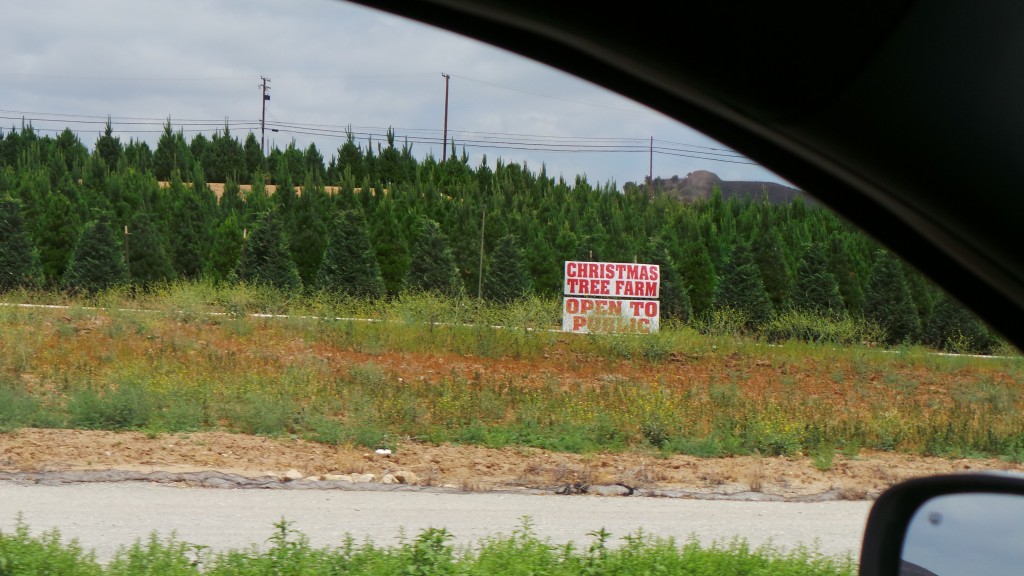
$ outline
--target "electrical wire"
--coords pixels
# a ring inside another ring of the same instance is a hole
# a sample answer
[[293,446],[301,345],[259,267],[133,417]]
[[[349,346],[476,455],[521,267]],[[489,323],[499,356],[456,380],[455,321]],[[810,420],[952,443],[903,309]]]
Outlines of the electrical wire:
[[[462,130],[449,130],[450,139],[456,146],[485,150],[510,150],[536,152],[582,154],[650,154],[735,164],[758,165],[740,154],[728,149],[657,139],[629,137],[597,137],[544,135],[513,132],[493,132]],[[37,131],[60,133],[70,125],[83,126],[117,125],[117,134],[162,134],[169,122],[175,132],[194,134],[209,132],[219,133],[226,127],[230,130],[256,132],[262,126],[258,119],[231,120],[190,118],[174,120],[170,117],[108,116],[0,109],[0,120],[19,121]],[[437,128],[392,128],[283,121],[271,119],[263,124],[264,129],[276,133],[334,139],[347,140],[350,134],[357,139],[385,141],[390,132],[396,141],[404,144],[445,145]],[[64,124],[62,128],[47,127],[55,123]]]

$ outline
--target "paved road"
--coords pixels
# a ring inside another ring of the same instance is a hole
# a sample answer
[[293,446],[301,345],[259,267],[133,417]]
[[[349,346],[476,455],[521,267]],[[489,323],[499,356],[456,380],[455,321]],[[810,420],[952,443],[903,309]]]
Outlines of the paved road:
[[368,538],[378,545],[396,544],[403,528],[409,537],[428,527],[444,527],[454,534],[456,544],[472,544],[487,536],[511,533],[529,515],[538,535],[555,543],[571,541],[584,545],[592,540],[588,532],[602,528],[611,532],[615,541],[642,528],[645,533],[684,541],[692,536],[706,544],[742,536],[755,546],[768,542],[788,548],[798,545],[815,546],[825,554],[857,554],[870,502],[850,501],[813,503],[743,502],[649,498],[525,495],[501,493],[446,494],[411,492],[361,492],[322,490],[300,491],[191,488],[141,483],[89,484],[54,486],[27,486],[0,482],[0,531],[11,531],[20,512],[33,533],[57,527],[65,541],[75,538],[105,562],[120,546],[128,545],[155,532],[163,536],[175,533],[180,540],[210,546],[216,550],[239,549],[257,545],[263,548],[277,521],[287,519],[317,547],[337,545],[348,532],[359,541]]

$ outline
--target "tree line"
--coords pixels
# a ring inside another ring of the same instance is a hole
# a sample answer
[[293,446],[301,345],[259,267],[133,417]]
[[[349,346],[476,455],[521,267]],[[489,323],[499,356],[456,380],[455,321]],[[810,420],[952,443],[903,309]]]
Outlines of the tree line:
[[[294,142],[265,154],[251,131],[241,142],[226,127],[209,137],[199,133],[188,139],[168,121],[154,151],[145,141],[120,142],[109,121],[90,149],[68,128],[54,137],[40,135],[29,125],[0,132],[0,291],[35,288],[90,294],[114,285],[130,284],[141,289],[172,280],[258,283],[298,292],[324,291],[353,297],[393,298],[414,290],[508,302],[531,295],[560,296],[564,260],[656,263],[661,266],[662,320],[701,324],[726,319],[741,331],[770,336],[822,339],[822,325],[849,321],[875,326],[886,344],[923,343],[946,349],[989,351],[999,340],[969,312],[911,268],[826,209],[797,200],[775,205],[762,198],[723,198],[717,189],[704,201],[685,203],[644,183],[591,184],[583,174],[570,181],[503,160],[472,166],[454,142],[443,158],[415,159],[410,144],[397,144],[391,129],[383,142],[358,143],[352,133],[327,161],[314,144],[300,150]],[[219,198],[207,184],[225,183]]]

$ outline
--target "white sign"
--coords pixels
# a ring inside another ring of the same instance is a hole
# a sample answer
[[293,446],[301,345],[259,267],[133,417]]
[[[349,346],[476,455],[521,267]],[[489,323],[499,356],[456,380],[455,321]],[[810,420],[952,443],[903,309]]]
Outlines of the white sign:
[[563,294],[568,295],[609,297],[618,298],[659,298],[660,278],[660,268],[657,264],[613,263],[566,261],[565,268]]
[[653,264],[566,261],[564,270],[563,331],[579,333],[649,333],[659,331],[659,318],[660,266]]
[[658,300],[640,300],[606,299],[566,296],[563,300],[563,331],[579,333],[648,333],[657,332],[659,327],[660,309]]

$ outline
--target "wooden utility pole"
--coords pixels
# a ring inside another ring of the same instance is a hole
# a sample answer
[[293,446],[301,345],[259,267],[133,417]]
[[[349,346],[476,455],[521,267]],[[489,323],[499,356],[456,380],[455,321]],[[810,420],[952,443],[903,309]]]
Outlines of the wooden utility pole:
[[484,246],[485,234],[484,234],[486,219],[486,202],[483,206],[481,225],[480,246],[479,273],[478,278],[478,300],[482,300],[482,283],[484,263]]
[[443,140],[442,160],[447,160],[447,131],[448,109],[450,75],[443,72],[441,76],[445,78],[445,94],[444,117]]
[[266,155],[265,142],[265,122],[266,102],[270,100],[270,96],[268,92],[270,89],[269,83],[270,79],[264,76],[261,76],[261,84],[258,86],[261,88],[262,98],[261,130],[261,150],[264,155]]
[[653,136],[650,137],[649,160],[649,166],[648,189],[648,194],[649,198],[653,198]]
[[124,236],[125,256],[126,268],[128,275],[129,279],[132,279],[130,265],[129,234],[130,236],[128,225],[124,225]]

